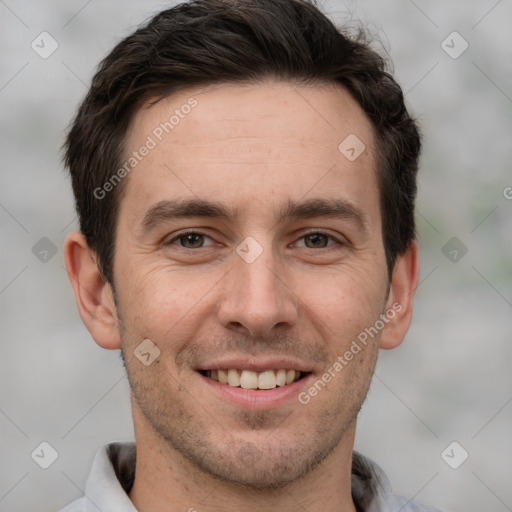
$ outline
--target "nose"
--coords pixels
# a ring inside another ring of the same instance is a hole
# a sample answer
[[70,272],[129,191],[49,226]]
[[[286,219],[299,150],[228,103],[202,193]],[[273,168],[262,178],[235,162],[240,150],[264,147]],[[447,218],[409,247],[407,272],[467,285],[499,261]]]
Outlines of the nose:
[[285,332],[296,324],[298,316],[298,298],[292,290],[292,285],[287,279],[287,273],[282,262],[277,261],[273,256],[268,256],[264,253],[254,261],[249,262],[234,254],[234,267],[225,278],[218,313],[218,320],[225,328],[256,337],[266,337],[278,331]]

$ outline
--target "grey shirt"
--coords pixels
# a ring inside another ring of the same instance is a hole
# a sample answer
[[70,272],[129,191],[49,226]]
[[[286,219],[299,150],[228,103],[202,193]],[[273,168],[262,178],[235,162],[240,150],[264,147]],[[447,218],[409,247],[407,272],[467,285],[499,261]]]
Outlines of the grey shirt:
[[[135,470],[135,443],[113,443],[103,447],[96,455],[86,486],[84,496],[65,507],[59,512],[137,512],[128,495],[134,480]],[[402,496],[394,495],[387,477],[379,466],[361,454],[354,451],[352,469],[352,496],[358,512],[440,512],[435,508],[423,505]]]

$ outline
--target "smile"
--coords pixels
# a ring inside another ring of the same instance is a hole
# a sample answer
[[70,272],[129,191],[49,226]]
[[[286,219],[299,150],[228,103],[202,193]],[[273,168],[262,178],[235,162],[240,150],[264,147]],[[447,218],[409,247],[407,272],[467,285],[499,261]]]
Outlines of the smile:
[[225,385],[236,388],[240,388],[250,390],[269,390],[289,385],[303,378],[307,373],[298,370],[290,369],[271,369],[259,372],[246,369],[232,369],[204,370],[200,370],[200,373],[206,377]]

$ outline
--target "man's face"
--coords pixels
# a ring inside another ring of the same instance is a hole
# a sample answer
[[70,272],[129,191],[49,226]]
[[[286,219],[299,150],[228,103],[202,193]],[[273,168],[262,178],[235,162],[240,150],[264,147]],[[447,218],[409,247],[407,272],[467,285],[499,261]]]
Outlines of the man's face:
[[[298,479],[333,452],[343,437],[352,438],[357,413],[365,397],[375,365],[379,334],[339,370],[332,368],[361,332],[374,325],[386,308],[388,278],[381,230],[374,136],[369,121],[347,93],[335,86],[297,87],[283,83],[260,85],[226,85],[174,95],[136,113],[127,141],[126,157],[152,139],[157,143],[130,173],[120,205],[114,263],[114,280],[126,366],[132,388],[136,436],[157,436],[171,453],[183,456],[197,467],[220,478],[261,487],[276,486]],[[168,134],[155,129],[192,97],[197,101]],[[133,353],[145,338],[161,350],[158,358],[147,366]],[[337,146],[353,133],[367,148],[356,160],[349,148],[343,154]],[[314,393],[307,392],[331,367],[331,379]],[[239,376],[245,386],[261,385],[272,389],[246,389],[235,386]],[[297,380],[284,386],[284,376],[293,379],[294,369]],[[224,372],[230,383],[222,383]]]

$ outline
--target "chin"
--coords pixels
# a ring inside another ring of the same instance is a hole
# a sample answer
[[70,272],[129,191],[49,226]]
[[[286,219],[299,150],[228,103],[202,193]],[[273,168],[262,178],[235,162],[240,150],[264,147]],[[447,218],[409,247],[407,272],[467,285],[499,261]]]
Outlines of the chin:
[[194,461],[206,473],[225,482],[255,490],[267,491],[273,489],[280,489],[300,480],[322,461],[326,456],[316,454],[305,460],[298,460],[296,454],[298,450],[289,450],[287,454],[282,451],[277,454],[265,450],[262,454],[258,448],[242,448],[234,460],[223,460],[222,465],[210,460]]
[[[266,491],[283,488],[300,480],[312,471],[333,452],[340,439],[314,435],[306,436],[299,433],[282,435],[266,432],[261,436],[245,436],[241,434],[224,439],[220,442],[190,443],[182,439],[179,447],[173,445],[173,449],[178,449],[185,458],[202,473],[227,483],[244,487],[257,491]],[[171,439],[166,440],[171,445]]]

